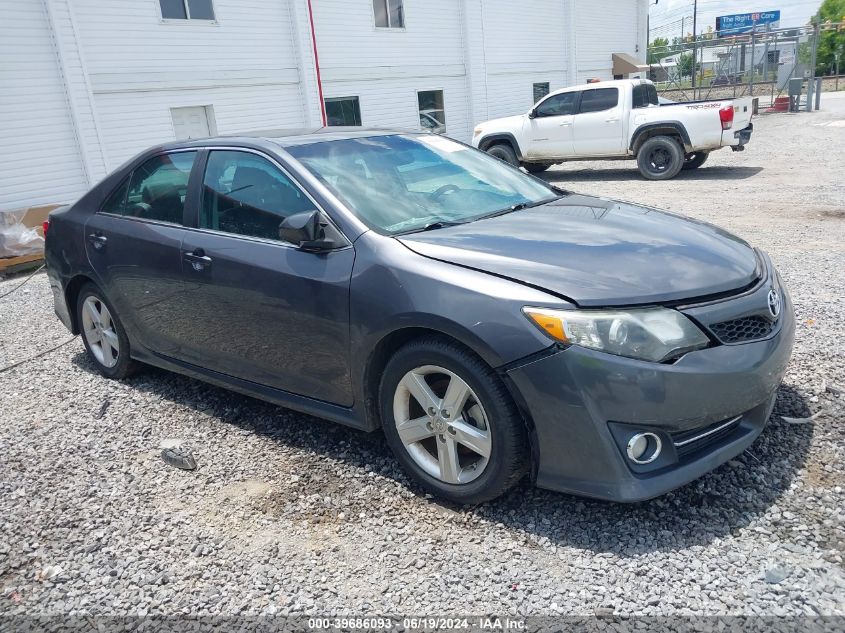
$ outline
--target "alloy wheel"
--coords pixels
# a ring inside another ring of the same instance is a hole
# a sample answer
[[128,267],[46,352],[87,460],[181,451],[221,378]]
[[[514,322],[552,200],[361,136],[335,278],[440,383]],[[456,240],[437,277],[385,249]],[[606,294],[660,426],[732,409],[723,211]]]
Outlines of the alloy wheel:
[[671,154],[665,148],[659,147],[654,149],[649,156],[648,164],[651,171],[655,173],[662,173],[668,168],[672,160]]
[[120,351],[119,338],[111,314],[103,301],[92,295],[84,300],[82,308],[82,329],[90,350],[97,361],[102,365],[108,368],[114,367],[118,362]]
[[393,397],[393,411],[397,431],[404,447],[415,463],[429,475],[445,483],[454,484],[466,484],[476,479],[483,473],[491,455],[492,437],[489,420],[483,406],[469,385],[457,374],[441,367],[426,364],[407,372],[397,386]]

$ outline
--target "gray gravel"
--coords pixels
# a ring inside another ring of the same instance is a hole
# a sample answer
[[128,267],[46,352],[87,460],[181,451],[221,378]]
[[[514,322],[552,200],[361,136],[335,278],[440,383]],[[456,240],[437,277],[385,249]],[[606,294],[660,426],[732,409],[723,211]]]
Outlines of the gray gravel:
[[[768,250],[792,291],[799,320],[796,349],[770,425],[749,451],[698,481],[654,501],[624,507],[537,490],[525,483],[501,500],[471,509],[444,506],[425,496],[400,473],[379,434],[365,435],[152,368],[125,382],[111,382],[96,376],[79,340],[0,376],[0,614],[282,613],[341,614],[523,614],[845,614],[845,459],[844,395],[832,392],[845,384],[845,202],[841,172],[845,159],[845,128],[825,124],[845,120],[845,98],[825,95],[826,113],[760,117],[748,152],[715,154],[703,169],[667,183],[643,182],[629,163],[578,163],[554,169],[547,177],[572,189],[657,205],[720,224]],[[43,273],[0,303],[0,367],[64,341],[68,335],[52,314],[51,294]],[[164,464],[161,449],[188,445],[199,466],[192,472]],[[777,415],[804,416],[823,411],[811,424],[785,424]],[[1,295],[21,278],[0,283]]]

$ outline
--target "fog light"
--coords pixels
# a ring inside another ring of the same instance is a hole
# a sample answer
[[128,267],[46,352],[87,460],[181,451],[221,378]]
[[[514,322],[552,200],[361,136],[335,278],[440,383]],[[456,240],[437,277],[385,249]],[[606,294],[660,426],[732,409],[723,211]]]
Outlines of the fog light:
[[638,433],[631,437],[627,445],[627,454],[630,460],[637,464],[648,464],[654,461],[660,454],[662,447],[662,443],[659,437],[653,433],[648,432],[644,433]]

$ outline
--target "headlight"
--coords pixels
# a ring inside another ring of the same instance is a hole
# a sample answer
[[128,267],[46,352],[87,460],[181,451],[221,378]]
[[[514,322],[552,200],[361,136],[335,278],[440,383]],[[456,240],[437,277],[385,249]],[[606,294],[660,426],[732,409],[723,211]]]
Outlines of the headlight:
[[523,311],[528,318],[550,337],[560,342],[594,349],[613,354],[650,361],[659,362],[679,356],[686,352],[706,347],[709,341],[703,332],[691,321],[678,311],[664,308],[653,308],[622,310],[558,310],[543,308],[524,307]]

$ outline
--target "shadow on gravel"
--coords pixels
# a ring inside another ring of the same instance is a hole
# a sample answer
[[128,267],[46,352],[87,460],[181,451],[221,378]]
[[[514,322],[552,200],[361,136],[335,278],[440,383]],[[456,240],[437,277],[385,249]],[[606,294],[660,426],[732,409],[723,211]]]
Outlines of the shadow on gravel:
[[[561,170],[555,170],[537,175],[551,184],[560,184],[568,182],[611,181],[643,180],[635,166],[627,168],[610,168],[604,169],[580,168],[565,168]],[[763,167],[735,166],[707,166],[694,170],[681,172],[675,180],[705,181],[710,180],[741,180],[753,177],[762,171]]]
[[[311,473],[299,471],[299,488],[289,493],[354,496],[357,491],[344,490],[344,482],[353,483],[355,479],[339,480],[334,473],[336,462],[395,480],[417,493],[410,503],[429,504],[433,513],[469,514],[530,535],[529,543],[546,539],[556,545],[625,556],[703,546],[746,527],[780,498],[806,461],[814,425],[791,425],[782,421],[779,416],[804,417],[811,413],[805,399],[788,384],[780,387],[774,411],[764,432],[746,452],[692,483],[656,499],[635,504],[613,504],[537,489],[526,479],[504,497],[474,508],[426,500],[424,491],[403,475],[380,433],[365,433],[295,412],[180,375],[150,367],[124,382],[127,386],[215,417],[219,422],[267,437],[285,446],[317,453]],[[351,511],[366,512],[379,500],[355,498]],[[85,354],[80,352],[72,361],[86,372],[97,373]],[[142,435],[150,431],[138,428]]]

